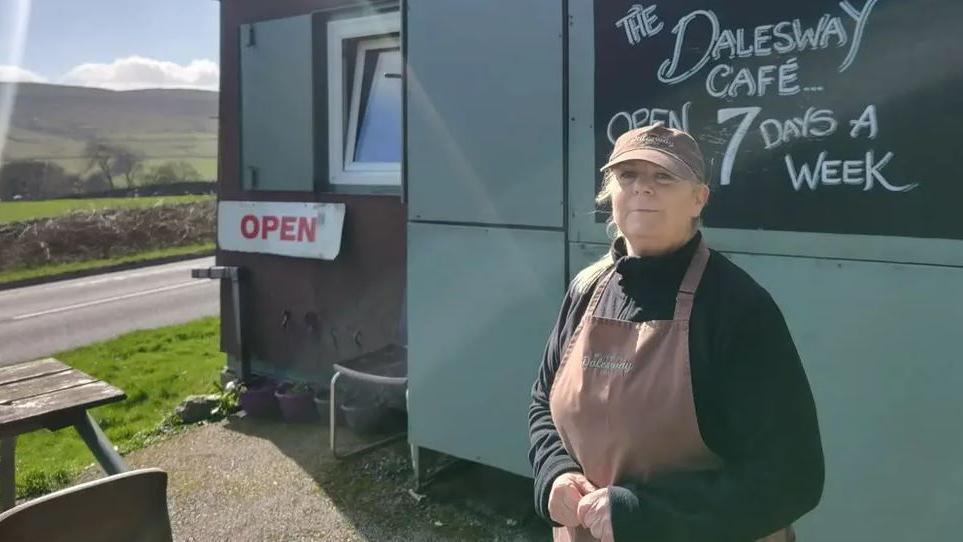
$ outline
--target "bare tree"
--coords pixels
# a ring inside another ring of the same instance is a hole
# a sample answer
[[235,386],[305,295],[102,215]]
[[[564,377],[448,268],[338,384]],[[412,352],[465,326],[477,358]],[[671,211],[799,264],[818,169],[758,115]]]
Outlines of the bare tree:
[[145,158],[143,154],[123,147],[115,147],[116,153],[114,168],[115,173],[123,176],[127,184],[127,188],[134,188],[135,179],[142,171]]
[[116,168],[118,159],[119,149],[114,145],[102,140],[91,140],[87,142],[84,153],[88,161],[87,170],[97,168],[107,181],[113,189],[114,187],[113,176],[117,170]]

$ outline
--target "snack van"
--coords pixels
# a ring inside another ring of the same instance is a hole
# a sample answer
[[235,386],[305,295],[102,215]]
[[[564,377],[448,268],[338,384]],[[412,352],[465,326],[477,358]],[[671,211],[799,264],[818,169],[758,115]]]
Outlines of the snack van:
[[336,0],[221,0],[221,78],[217,265],[239,269],[239,281],[222,284],[222,348],[228,355],[227,371],[319,383],[331,378],[334,365],[393,345],[406,352],[408,431],[414,461],[429,450],[529,476],[527,414],[531,384],[569,279],[607,249],[606,211],[593,202],[613,139],[629,129],[659,121],[691,132],[705,151],[713,193],[703,218],[706,241],[743,267],[771,292],[786,316],[815,394],[828,467],[822,503],[796,525],[803,540],[949,540],[958,537],[963,496],[963,393],[959,335],[963,318],[963,185],[956,162],[963,137],[963,46],[957,36],[963,5],[955,0],[822,0],[804,3],[704,0],[641,2],[634,0],[409,0],[402,2]]

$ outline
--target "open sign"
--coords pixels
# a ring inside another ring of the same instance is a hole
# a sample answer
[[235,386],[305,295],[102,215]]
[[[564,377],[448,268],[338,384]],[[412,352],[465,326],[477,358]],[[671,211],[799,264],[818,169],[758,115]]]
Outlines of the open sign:
[[345,209],[343,204],[325,203],[297,203],[221,201],[218,208],[218,242],[222,250],[276,254],[288,256],[333,260],[340,251]]
[[253,214],[247,214],[240,220],[240,227],[241,235],[246,239],[253,239],[257,238],[266,239],[272,235],[285,242],[314,242],[317,235],[318,217],[292,216],[280,216],[272,215],[260,216]]

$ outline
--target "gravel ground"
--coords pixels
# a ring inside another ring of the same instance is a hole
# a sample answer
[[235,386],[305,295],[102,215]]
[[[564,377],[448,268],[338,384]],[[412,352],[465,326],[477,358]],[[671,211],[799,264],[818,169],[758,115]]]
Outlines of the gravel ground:
[[[447,470],[420,495],[410,493],[412,474],[406,443],[400,443],[344,461],[335,460],[327,449],[327,429],[319,424],[288,424],[278,421],[233,417],[225,421],[197,426],[164,441],[132,453],[125,458],[131,468],[160,467],[169,473],[168,501],[175,540],[182,541],[461,541],[549,541],[551,530],[532,513],[530,480],[474,464],[460,463]],[[80,480],[102,476],[92,467]]]

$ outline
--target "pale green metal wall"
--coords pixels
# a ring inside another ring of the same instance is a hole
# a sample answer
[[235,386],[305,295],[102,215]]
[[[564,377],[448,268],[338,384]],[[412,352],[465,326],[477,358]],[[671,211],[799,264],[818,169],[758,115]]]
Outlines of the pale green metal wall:
[[963,410],[963,367],[959,350],[959,332],[963,318],[963,272],[962,268],[739,254],[731,258],[770,290],[785,313],[813,387],[827,460],[827,478],[823,502],[801,525],[800,534],[810,540],[894,541],[958,539],[961,525],[959,513],[963,500],[963,439],[959,415]]
[[527,413],[531,387],[565,287],[563,67],[562,12],[561,2],[411,0],[407,1],[406,60],[408,234],[407,239],[408,285],[409,441],[413,447],[423,447],[526,475],[531,474],[527,458]]
[[527,415],[531,389],[548,332],[552,327],[564,286],[564,238],[561,232],[413,223],[408,228],[408,275],[409,443],[525,475],[531,475],[526,452],[528,446]]

